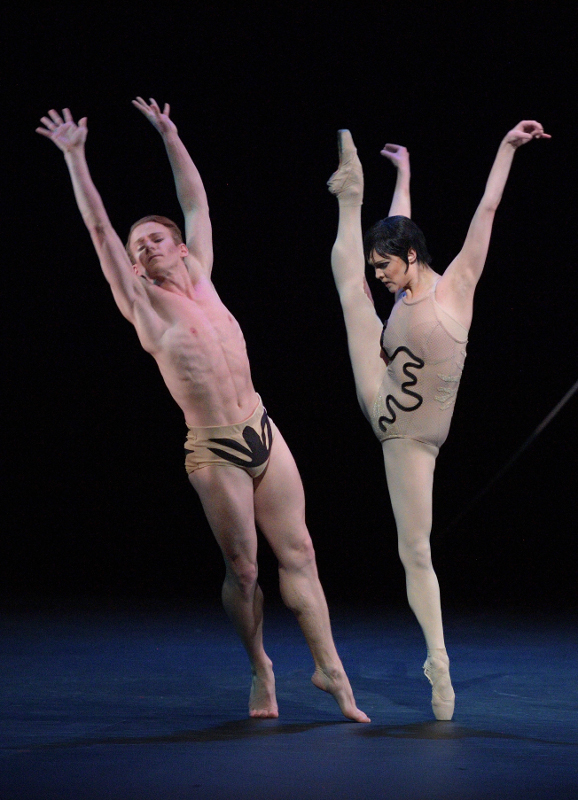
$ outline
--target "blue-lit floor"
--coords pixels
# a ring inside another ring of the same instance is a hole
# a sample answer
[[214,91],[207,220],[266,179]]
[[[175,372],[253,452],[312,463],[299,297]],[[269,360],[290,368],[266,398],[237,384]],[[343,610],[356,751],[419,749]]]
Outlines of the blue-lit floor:
[[59,611],[9,614],[3,622],[0,800],[306,800],[372,800],[476,800],[480,798],[559,800],[578,798],[578,627],[572,620],[487,614],[447,616],[446,629],[457,701],[452,723],[435,722],[431,715],[429,686],[420,669],[425,656],[420,632],[409,612],[387,615],[370,611],[333,613],[335,639],[354,688],[358,705],[373,718],[369,726],[344,721],[332,699],[311,686],[312,661],[294,619],[286,612],[272,612],[266,620],[266,647],[276,667],[280,719],[259,721],[246,718],[249,678],[246,658],[221,610],[214,608],[162,611],[151,609],[118,612]]

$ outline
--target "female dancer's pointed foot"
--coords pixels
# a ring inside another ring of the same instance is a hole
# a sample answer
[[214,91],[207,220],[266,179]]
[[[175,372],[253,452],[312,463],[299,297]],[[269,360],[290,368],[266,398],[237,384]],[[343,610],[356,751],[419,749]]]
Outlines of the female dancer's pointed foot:
[[277,718],[279,716],[275,690],[275,680],[272,665],[269,665],[259,671],[255,670],[253,673],[249,704],[249,716],[253,718]]
[[338,131],[339,166],[328,182],[329,191],[337,197],[341,205],[359,206],[362,202],[363,196],[363,172],[351,134],[348,129]]
[[428,656],[423,666],[424,672],[429,681],[432,686],[432,709],[437,720],[449,721],[453,717],[455,702],[455,694],[451,682],[449,670],[449,658],[444,648],[428,652]]
[[367,723],[371,721],[369,717],[362,711],[357,708],[351,687],[348,679],[343,668],[327,671],[317,667],[311,679],[314,685],[318,688],[331,694],[338,704],[345,717],[357,722]]

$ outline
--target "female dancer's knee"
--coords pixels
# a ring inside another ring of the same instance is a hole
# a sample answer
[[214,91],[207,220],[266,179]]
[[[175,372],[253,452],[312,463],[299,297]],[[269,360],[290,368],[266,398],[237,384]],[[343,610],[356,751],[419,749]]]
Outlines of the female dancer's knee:
[[428,570],[432,568],[431,551],[429,538],[425,539],[400,540],[398,546],[399,555],[403,565],[406,570]]

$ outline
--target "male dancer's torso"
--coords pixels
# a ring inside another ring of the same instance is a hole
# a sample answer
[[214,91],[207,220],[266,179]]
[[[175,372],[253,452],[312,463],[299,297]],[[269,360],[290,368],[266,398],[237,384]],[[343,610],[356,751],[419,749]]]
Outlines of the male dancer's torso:
[[135,308],[135,326],[142,345],[155,359],[170,394],[182,410],[188,424],[194,426],[210,426],[234,424],[248,418],[258,404],[258,396],[253,387],[245,340],[238,323],[221,301],[210,279],[202,275],[185,293],[146,281],[145,286],[147,299],[141,308]]

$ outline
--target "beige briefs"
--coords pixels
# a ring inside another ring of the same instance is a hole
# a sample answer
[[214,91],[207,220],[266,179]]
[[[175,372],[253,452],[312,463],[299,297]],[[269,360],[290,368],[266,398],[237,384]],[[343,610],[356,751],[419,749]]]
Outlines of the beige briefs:
[[251,477],[256,478],[264,471],[268,463],[274,434],[274,425],[268,416],[260,397],[259,402],[254,412],[248,419],[232,425],[205,427],[195,427],[187,425],[189,429],[185,443],[185,466],[187,473],[212,465],[232,466],[244,469]]

